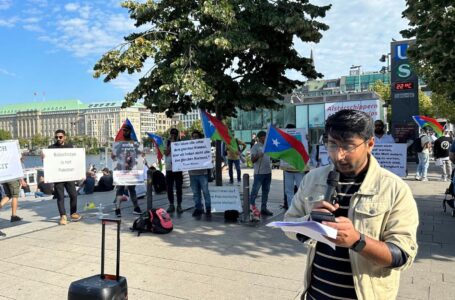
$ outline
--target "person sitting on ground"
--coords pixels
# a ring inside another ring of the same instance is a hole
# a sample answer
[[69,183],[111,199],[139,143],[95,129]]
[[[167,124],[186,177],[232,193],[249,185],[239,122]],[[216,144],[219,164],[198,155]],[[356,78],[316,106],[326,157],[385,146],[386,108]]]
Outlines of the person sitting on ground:
[[23,219],[16,215],[18,205],[18,201],[20,189],[20,180],[16,179],[8,182],[3,183],[3,187],[5,194],[1,200],[0,203],[0,210],[11,198],[11,203],[12,213],[10,221],[13,222],[21,221]]
[[86,174],[86,178],[80,186],[78,190],[78,194],[81,195],[88,194],[92,194],[94,191],[95,184],[95,180],[91,171],[88,171]]
[[35,193],[35,197],[44,197],[53,195],[54,191],[54,188],[52,183],[45,183],[44,176],[39,176],[38,181],[37,189]]
[[153,188],[156,194],[160,194],[166,192],[166,183],[164,174],[153,166],[149,167],[152,171],[152,182]]
[[110,191],[114,189],[113,181],[113,177],[111,173],[108,168],[103,168],[102,171],[103,174],[99,180],[98,184],[95,188],[95,192],[99,192]]

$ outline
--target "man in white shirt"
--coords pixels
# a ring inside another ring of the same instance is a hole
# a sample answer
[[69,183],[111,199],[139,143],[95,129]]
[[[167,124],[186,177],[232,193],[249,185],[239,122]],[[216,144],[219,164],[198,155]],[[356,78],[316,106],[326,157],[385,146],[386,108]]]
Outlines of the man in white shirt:
[[395,143],[395,142],[392,136],[385,133],[385,126],[383,121],[381,120],[376,120],[374,123],[374,128],[375,126],[374,132],[375,144],[384,144]]

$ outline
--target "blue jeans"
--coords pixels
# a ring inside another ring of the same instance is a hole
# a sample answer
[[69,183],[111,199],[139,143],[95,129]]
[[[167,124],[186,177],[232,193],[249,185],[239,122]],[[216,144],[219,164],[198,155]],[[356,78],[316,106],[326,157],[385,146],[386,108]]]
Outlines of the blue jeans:
[[240,160],[230,160],[230,159],[228,160],[229,174],[230,182],[233,183],[233,165],[234,163],[237,173],[237,181],[240,182],[241,180],[241,173],[240,164]]
[[294,186],[296,186],[299,188],[301,182],[305,174],[304,173],[296,172],[291,172],[285,171],[284,174],[285,191],[288,207],[290,207],[294,196]]
[[270,187],[272,175],[271,173],[267,174],[255,174],[254,177],[253,185],[250,197],[250,205],[255,205],[255,202],[259,189],[262,185],[262,197],[261,210],[263,210],[267,209],[268,194],[269,194]]
[[419,152],[418,155],[419,163],[417,169],[416,176],[419,177],[423,178],[427,178],[427,172],[429,165],[429,153],[421,152]]
[[208,179],[207,175],[190,175],[190,184],[193,194],[193,199],[195,204],[195,208],[201,210],[203,210],[201,195],[201,190],[204,195],[206,212],[211,210],[211,200],[209,191],[208,186]]

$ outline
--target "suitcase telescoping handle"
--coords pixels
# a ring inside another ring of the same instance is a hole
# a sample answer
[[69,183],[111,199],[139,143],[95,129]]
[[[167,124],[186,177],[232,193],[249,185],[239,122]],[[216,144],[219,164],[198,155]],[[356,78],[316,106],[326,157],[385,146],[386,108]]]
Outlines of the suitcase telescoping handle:
[[101,278],[104,279],[105,277],[104,271],[105,253],[105,225],[108,223],[116,223],[117,225],[117,245],[116,266],[116,278],[117,282],[119,279],[120,257],[120,228],[121,220],[119,219],[115,219],[103,218],[102,221],[102,235],[101,256]]

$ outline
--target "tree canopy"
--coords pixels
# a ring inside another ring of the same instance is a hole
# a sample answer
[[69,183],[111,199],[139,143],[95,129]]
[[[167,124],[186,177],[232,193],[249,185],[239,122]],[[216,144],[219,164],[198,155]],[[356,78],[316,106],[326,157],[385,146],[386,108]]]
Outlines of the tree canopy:
[[[148,0],[143,3],[132,1],[123,1],[122,6],[128,9],[130,17],[135,20],[135,26],[144,31],[131,34],[125,38],[125,43],[104,54],[94,67],[94,78],[104,76],[104,81],[108,82],[114,79],[121,73],[145,72],[138,84],[125,98],[124,107],[129,106],[141,99],[152,112],[165,112],[169,117],[176,113],[186,113],[195,108],[202,108],[213,112],[217,112],[218,116],[236,116],[235,107],[245,110],[253,110],[260,107],[267,108],[276,108],[281,105],[276,101],[292,91],[302,81],[289,79],[285,75],[285,70],[294,69],[307,78],[317,78],[323,76],[315,70],[310,58],[301,57],[294,47],[295,38],[305,42],[319,42],[322,37],[321,32],[328,29],[327,25],[319,21],[331,6],[315,6],[307,0],[187,0],[183,1],[171,0],[154,1]],[[148,70],[143,70],[150,62],[153,66]]]
[[4,140],[8,140],[12,138],[11,133],[8,131],[1,129],[0,130],[0,141]]
[[416,38],[416,44],[411,46],[408,52],[416,71],[428,84],[432,91],[445,96],[450,100],[455,101],[455,8],[453,0],[407,0],[407,9],[403,12],[403,16],[409,19],[409,28],[400,32],[406,38]]

